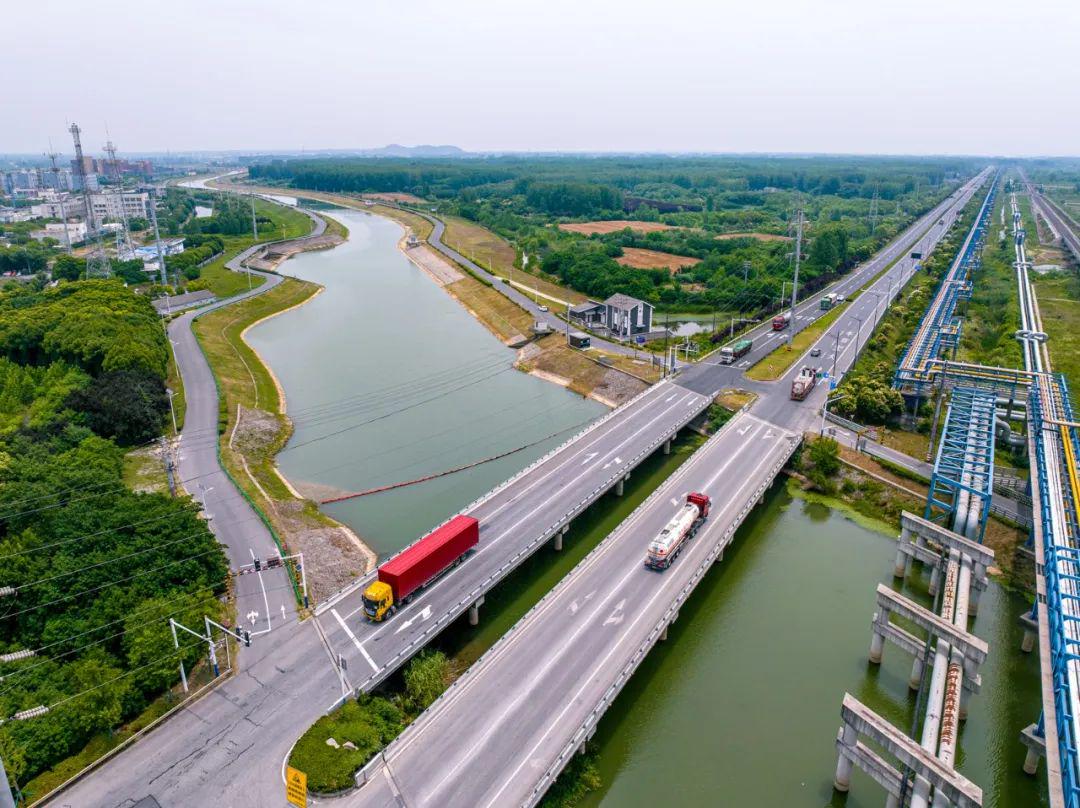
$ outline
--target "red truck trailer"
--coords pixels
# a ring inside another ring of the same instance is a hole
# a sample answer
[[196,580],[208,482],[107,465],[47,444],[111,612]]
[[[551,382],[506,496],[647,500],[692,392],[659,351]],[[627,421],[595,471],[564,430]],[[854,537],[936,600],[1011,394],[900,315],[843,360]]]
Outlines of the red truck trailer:
[[791,321],[791,312],[785,312],[785,313],[775,316],[772,321],[772,327],[774,331],[779,331],[787,328]]
[[464,515],[458,515],[381,566],[378,571],[378,580],[372,583],[363,594],[364,611],[372,621],[381,621],[409,600],[411,596],[451,566],[479,543],[479,524],[477,519]]

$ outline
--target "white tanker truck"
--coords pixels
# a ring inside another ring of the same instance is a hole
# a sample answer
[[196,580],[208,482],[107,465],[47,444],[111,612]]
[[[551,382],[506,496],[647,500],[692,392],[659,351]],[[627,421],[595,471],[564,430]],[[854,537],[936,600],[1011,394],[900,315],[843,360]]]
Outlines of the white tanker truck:
[[708,516],[711,502],[709,497],[702,493],[690,493],[678,514],[670,520],[663,530],[655,537],[648,547],[645,566],[651,569],[663,570],[668,568],[688,541],[692,538]]

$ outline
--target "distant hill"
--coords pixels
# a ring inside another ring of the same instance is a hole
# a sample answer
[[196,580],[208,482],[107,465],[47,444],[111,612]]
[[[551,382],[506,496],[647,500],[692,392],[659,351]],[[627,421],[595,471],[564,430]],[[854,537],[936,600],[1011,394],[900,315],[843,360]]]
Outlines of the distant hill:
[[467,152],[456,146],[450,145],[428,145],[406,146],[398,144],[391,144],[384,147],[365,150],[363,155],[379,157],[412,157],[417,158],[440,157],[455,157],[468,156]]

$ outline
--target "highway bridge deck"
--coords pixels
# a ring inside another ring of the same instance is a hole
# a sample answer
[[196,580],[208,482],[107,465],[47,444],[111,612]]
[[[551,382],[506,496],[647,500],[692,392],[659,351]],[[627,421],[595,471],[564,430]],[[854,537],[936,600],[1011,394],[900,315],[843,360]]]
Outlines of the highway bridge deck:
[[614,487],[640,463],[709,406],[712,398],[667,381],[654,386],[561,446],[462,511],[480,520],[480,548],[381,625],[370,623],[363,614],[360,594],[373,574],[360,581],[345,597],[321,607],[319,620],[333,650],[347,656],[351,686],[368,691],[400,667],[439,631],[468,609],[515,568],[603,494]]
[[[345,802],[351,806],[390,806],[403,804],[484,807],[535,803],[594,728],[598,720],[706,572],[722,554],[736,530],[799,444],[799,436],[744,412],[732,420],[626,520],[406,732],[370,770],[370,782]],[[644,567],[645,550],[651,538],[663,528],[689,491],[703,491],[713,499],[713,513],[670,569],[659,573]]]

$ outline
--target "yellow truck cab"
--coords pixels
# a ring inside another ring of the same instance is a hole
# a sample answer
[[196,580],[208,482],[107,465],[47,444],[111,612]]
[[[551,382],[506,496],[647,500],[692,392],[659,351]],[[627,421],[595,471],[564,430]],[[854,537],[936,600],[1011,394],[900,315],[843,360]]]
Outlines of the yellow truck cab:
[[393,593],[391,587],[386,583],[376,580],[365,591],[362,596],[364,611],[368,618],[375,622],[380,622],[391,613],[394,607]]

